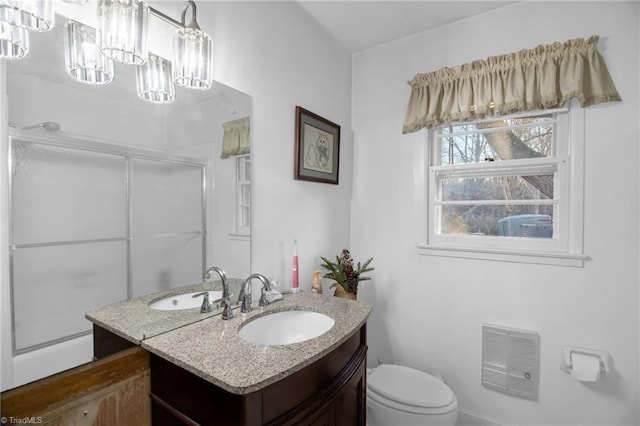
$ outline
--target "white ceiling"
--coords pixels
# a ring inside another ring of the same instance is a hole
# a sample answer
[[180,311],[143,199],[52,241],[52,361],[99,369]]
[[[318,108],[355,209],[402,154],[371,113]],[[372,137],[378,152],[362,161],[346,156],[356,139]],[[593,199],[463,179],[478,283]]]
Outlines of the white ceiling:
[[300,0],[299,3],[339,41],[341,45],[351,52],[356,52],[386,43],[472,16],[514,3],[514,1],[488,1],[478,0],[464,1],[452,0],[446,1],[424,0],[403,1],[363,0],[359,1],[345,0],[324,1],[320,0]]

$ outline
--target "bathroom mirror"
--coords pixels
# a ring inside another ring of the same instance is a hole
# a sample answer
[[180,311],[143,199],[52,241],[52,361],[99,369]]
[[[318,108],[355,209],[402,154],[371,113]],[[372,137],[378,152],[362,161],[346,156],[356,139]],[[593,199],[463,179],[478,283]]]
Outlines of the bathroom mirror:
[[[73,80],[66,72],[63,30],[67,19],[58,15],[53,31],[30,34],[30,52],[25,59],[7,62],[8,119],[13,161],[10,185],[11,285],[12,303],[12,342],[2,341],[13,348],[14,381],[17,385],[57,371],[37,372],[40,367],[58,365],[63,369],[91,359],[91,323],[84,318],[84,312],[119,301],[201,282],[207,266],[222,266],[229,278],[239,280],[250,275],[250,154],[221,159],[223,124],[251,116],[251,97],[217,82],[206,92],[175,87],[175,100],[169,104],[154,104],[141,100],[137,95],[135,66],[115,64],[115,78],[107,85],[90,85]],[[184,323],[199,321],[207,315],[184,316]],[[156,323],[146,337],[166,331]],[[237,196],[243,184],[243,197]]]

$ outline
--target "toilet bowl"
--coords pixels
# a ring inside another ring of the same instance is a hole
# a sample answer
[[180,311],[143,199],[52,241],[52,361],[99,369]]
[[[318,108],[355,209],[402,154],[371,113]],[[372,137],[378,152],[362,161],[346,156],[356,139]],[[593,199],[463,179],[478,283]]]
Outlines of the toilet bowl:
[[367,381],[367,426],[396,426],[455,425],[457,417],[457,398],[448,386],[441,380],[428,373],[405,366],[384,364],[377,367],[368,374]]

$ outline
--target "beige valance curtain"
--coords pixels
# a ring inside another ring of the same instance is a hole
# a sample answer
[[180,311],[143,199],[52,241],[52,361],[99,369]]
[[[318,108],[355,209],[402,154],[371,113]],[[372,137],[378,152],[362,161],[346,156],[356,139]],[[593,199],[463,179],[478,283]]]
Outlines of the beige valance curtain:
[[557,42],[509,54],[487,58],[451,68],[446,67],[433,72],[417,75],[409,82],[411,93],[402,133],[409,133],[451,122],[467,121],[497,114],[505,114],[529,110],[556,108],[564,105],[567,100],[577,98],[582,107],[610,101],[620,101],[620,97],[610,76],[605,63],[597,48],[599,36],[594,35],[587,39],[575,39],[562,43]]
[[221,157],[223,159],[233,156],[246,154],[250,152],[250,117],[247,117],[223,123],[222,125],[224,130]]

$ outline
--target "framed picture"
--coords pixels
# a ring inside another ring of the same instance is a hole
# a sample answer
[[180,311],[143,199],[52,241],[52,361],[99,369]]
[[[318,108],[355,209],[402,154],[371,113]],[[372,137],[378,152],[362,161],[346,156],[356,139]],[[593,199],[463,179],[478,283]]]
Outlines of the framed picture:
[[338,185],[340,142],[340,126],[313,113],[299,106],[296,107],[295,143],[294,164],[294,179],[334,184]]

